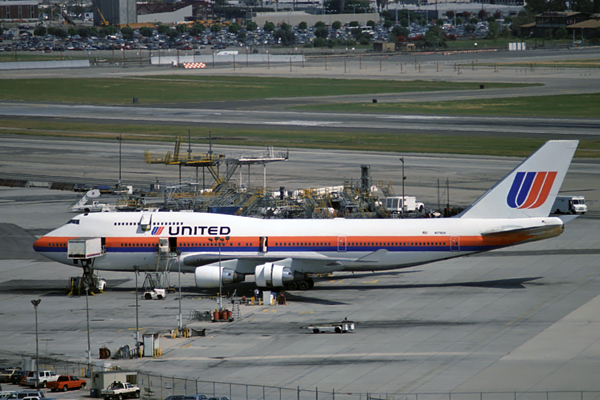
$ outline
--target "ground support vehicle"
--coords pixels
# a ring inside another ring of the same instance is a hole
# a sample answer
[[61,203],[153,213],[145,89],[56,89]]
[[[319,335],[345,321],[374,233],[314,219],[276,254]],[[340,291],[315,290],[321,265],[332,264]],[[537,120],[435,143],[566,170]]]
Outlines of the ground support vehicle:
[[67,391],[70,389],[83,389],[86,385],[86,381],[75,376],[60,375],[56,381],[46,383],[46,387],[52,391]]
[[140,398],[140,388],[136,386],[129,383],[114,382],[109,385],[107,389],[102,390],[101,395],[105,400],[109,400],[114,399],[121,400],[125,398]]
[[355,327],[355,323],[351,321],[344,321],[337,323],[322,323],[311,325],[304,327],[306,329],[311,330],[315,333],[333,332],[334,333],[345,333],[354,331]]
[[555,200],[554,204],[551,209],[553,213],[560,214],[584,214],[587,210],[587,206],[585,203],[585,198],[582,196],[557,196]]
[[144,292],[143,297],[144,299],[149,300],[164,300],[166,297],[166,289],[162,288],[154,288],[154,289]]

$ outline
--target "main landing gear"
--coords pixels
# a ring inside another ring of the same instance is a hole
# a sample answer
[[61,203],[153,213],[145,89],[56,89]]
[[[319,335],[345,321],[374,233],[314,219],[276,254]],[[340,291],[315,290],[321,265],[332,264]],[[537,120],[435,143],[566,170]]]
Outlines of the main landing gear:
[[314,281],[311,277],[305,278],[307,279],[297,281],[293,281],[286,284],[285,287],[286,290],[305,290],[312,289],[314,286]]

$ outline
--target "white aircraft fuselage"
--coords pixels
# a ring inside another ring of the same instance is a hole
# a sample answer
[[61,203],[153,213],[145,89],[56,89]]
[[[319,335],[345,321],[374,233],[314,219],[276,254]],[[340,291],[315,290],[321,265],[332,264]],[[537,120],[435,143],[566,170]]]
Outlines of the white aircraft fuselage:
[[[403,268],[430,262],[557,236],[562,232],[563,223],[559,218],[483,219],[438,218],[434,219],[390,219],[268,220],[215,214],[184,212],[108,212],[82,214],[75,217],[67,224],[49,233],[35,243],[34,249],[52,260],[75,266],[73,260],[67,258],[67,243],[69,239],[88,237],[105,237],[106,255],[97,259],[94,264],[95,270],[132,271],[133,264],[151,270],[157,263],[158,238],[171,238],[171,245],[182,254],[181,272],[193,272],[197,266],[214,262],[220,250],[222,260],[241,258],[254,260],[246,263],[247,269],[237,271],[241,273],[253,273],[256,265],[273,260],[292,258],[322,258],[334,262],[333,270],[356,271],[370,271]],[[144,231],[139,223],[143,214],[151,217],[151,229]],[[316,271],[306,264],[300,272],[315,273],[324,272],[322,263],[318,263]],[[502,232],[515,227],[524,230],[500,235],[482,235],[484,233]],[[186,258],[203,253],[202,261],[193,263],[186,262]],[[377,251],[381,253],[371,258],[367,257]]]

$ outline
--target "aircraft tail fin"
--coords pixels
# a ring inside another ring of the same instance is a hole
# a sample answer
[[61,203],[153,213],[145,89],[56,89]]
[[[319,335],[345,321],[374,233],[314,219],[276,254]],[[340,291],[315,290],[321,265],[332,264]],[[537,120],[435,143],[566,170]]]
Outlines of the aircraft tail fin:
[[548,216],[554,203],[579,142],[575,140],[556,140],[549,141],[518,166],[459,215],[458,218],[523,218],[544,217]]

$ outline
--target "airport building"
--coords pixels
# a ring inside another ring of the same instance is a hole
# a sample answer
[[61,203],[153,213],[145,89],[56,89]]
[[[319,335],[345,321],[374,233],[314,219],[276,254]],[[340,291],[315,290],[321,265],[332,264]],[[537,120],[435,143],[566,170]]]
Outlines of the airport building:
[[[137,23],[137,13],[136,0],[96,0],[95,4],[97,7],[94,11],[94,24],[99,27],[104,18],[111,25],[128,25]],[[98,11],[98,8],[101,9],[102,17]]]
[[8,21],[17,20],[25,20],[23,21],[36,20],[39,18],[38,3],[37,1],[30,1],[25,0],[21,1],[0,1],[0,20]]

